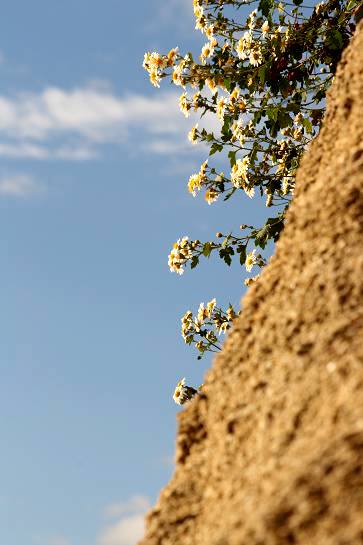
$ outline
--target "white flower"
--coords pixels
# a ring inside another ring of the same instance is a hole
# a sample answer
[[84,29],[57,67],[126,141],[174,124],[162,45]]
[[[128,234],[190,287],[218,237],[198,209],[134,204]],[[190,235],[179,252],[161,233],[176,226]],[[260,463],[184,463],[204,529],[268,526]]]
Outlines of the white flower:
[[247,255],[245,262],[245,266],[247,271],[250,272],[257,261],[256,250],[255,248],[254,250]]
[[188,135],[188,139],[192,144],[196,144],[197,142],[197,135],[198,123],[189,131]]
[[176,404],[181,405],[182,405],[192,398],[197,394],[197,390],[185,384],[185,378],[182,378],[178,383],[174,391],[173,398]]
[[225,321],[221,323],[218,329],[218,334],[226,333],[227,329],[229,328],[229,324],[228,321]]
[[200,303],[197,315],[197,319],[201,324],[203,323],[205,318],[208,316],[207,311],[204,306],[204,302]]
[[205,195],[205,199],[209,205],[216,201],[218,199],[219,195],[219,194],[215,189],[211,188],[207,190]]
[[253,198],[255,191],[254,186],[249,185],[245,185],[243,188],[246,194],[249,198]]
[[236,47],[236,51],[240,59],[243,60],[247,57],[252,46],[253,41],[253,37],[251,31],[246,31],[243,36],[238,42]]
[[222,97],[218,100],[217,105],[217,115],[220,121],[223,122],[224,120],[224,116],[226,108],[226,99],[223,97]]
[[192,256],[192,252],[188,238],[186,236],[174,243],[173,247],[168,257],[168,264],[171,272],[175,272],[181,276],[184,272],[183,266]]
[[270,29],[268,20],[266,20],[263,24],[261,28],[262,33],[264,34],[268,33]]
[[211,317],[214,309],[216,305],[216,300],[214,297],[212,300],[207,303],[206,309],[209,317]]
[[180,110],[184,115],[185,117],[189,117],[190,104],[188,102],[186,93],[184,93],[180,96],[179,101],[179,106]]
[[323,11],[326,5],[325,2],[322,2],[320,3],[315,6],[315,10],[318,15],[321,11]]
[[206,59],[212,55],[214,51],[214,43],[216,42],[208,42],[203,46],[200,57],[202,64],[205,64]]
[[242,160],[238,159],[232,168],[231,175],[231,180],[234,187],[239,188],[245,188],[245,186],[248,182],[248,168],[250,160],[249,156],[245,156]]
[[255,47],[250,51],[249,60],[250,64],[253,66],[259,66],[262,62],[263,59],[261,49],[257,47]]

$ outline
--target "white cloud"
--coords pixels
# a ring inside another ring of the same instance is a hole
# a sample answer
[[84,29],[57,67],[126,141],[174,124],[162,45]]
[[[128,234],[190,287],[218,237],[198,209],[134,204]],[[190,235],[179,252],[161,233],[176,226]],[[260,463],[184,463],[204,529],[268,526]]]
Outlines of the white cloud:
[[93,148],[86,145],[81,145],[73,147],[69,146],[62,146],[49,153],[49,158],[78,161],[83,161],[91,159],[98,157],[98,152]]
[[29,143],[9,143],[1,144],[0,142],[0,156],[12,158],[44,159],[49,158],[49,153],[47,149],[43,147]]
[[[102,515],[108,519],[113,518],[117,520],[108,522],[101,530],[97,539],[91,541],[97,543],[97,545],[135,545],[144,536],[144,516],[151,506],[150,501],[146,496],[140,495],[134,495],[127,501],[113,503],[105,507]],[[62,535],[57,535],[45,537],[37,535],[32,541],[35,545],[72,545],[73,541],[70,541]]]
[[150,502],[148,498],[144,496],[140,495],[136,495],[131,497],[129,501],[125,502],[120,502],[111,504],[106,507],[103,514],[107,517],[117,517],[122,515],[126,513],[142,512],[146,512],[150,507]]
[[108,526],[104,529],[99,538],[98,543],[101,545],[136,545],[139,540],[143,537],[144,531],[144,514],[137,514],[122,518],[119,522]]
[[0,178],[0,196],[3,195],[15,197],[20,197],[24,198],[40,190],[40,186],[28,175],[11,175]]
[[111,504],[105,508],[104,513],[106,517],[119,518],[118,521],[107,525],[100,533],[98,540],[98,545],[135,545],[142,537],[144,533],[144,517],[146,512],[150,507],[150,502],[148,498],[140,495],[136,495],[126,502],[120,502]]
[[107,84],[98,82],[68,91],[57,87],[48,87],[38,94],[21,93],[13,97],[0,96],[0,156],[11,158],[21,158],[43,160],[55,159],[72,160],[87,160],[98,156],[104,144],[124,145],[128,143],[141,145],[144,150],[151,150],[158,153],[191,151],[192,147],[187,144],[187,133],[194,120],[186,120],[178,108],[178,91],[160,91],[154,96],[145,96],[138,94],[131,94],[120,96],[113,94]]
[[101,92],[91,89],[78,89],[68,92],[58,88],[52,87],[46,89],[40,94],[21,94],[14,98],[0,97],[0,130],[7,135],[15,139],[24,139],[42,141],[53,135],[71,132],[96,139],[107,130],[123,120],[124,114],[123,105],[119,99],[106,92]]
[[[143,136],[155,134],[180,136],[186,132],[184,120],[177,107],[177,94],[173,92],[161,93],[155,98],[146,97],[141,95],[117,96],[106,89],[86,87],[68,91],[54,87],[49,87],[39,94],[20,94],[12,98],[0,96],[0,155],[10,157],[22,157],[38,159],[61,158],[72,158],[69,152],[65,154],[64,149],[78,149],[73,158],[83,159],[93,157],[95,152],[90,148],[105,143],[119,144],[126,141],[133,129]],[[84,150],[83,155],[79,150]]]
[[77,145],[73,147],[69,145],[61,146],[52,148],[47,146],[28,143],[13,143],[1,144],[0,142],[0,156],[10,158],[41,160],[49,159],[47,160],[57,159],[77,161],[83,161],[92,159],[98,156],[98,152],[93,147],[85,145]]
[[148,31],[160,31],[161,26],[169,26],[172,24],[173,28],[179,27],[179,29],[189,33],[194,26],[193,21],[194,21],[193,12],[193,0],[168,0],[167,2],[164,0],[159,0],[154,9],[156,10],[155,16],[145,24],[145,29]]
[[[160,154],[165,154],[169,155],[178,153],[198,151],[196,147],[191,148],[187,142],[184,144],[177,141],[172,141],[166,138],[156,138],[144,144],[143,148],[150,151]],[[199,145],[198,152],[201,148]]]

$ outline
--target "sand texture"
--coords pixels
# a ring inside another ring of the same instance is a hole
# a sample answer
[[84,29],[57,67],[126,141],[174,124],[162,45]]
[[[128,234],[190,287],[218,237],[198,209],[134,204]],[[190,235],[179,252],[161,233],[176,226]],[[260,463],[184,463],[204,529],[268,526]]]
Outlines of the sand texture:
[[243,311],[206,377],[203,394],[189,403],[179,416],[175,473],[147,518],[146,534],[140,545],[357,545],[363,543],[363,198],[363,20],[342,58],[328,98],[328,106],[322,130],[305,155],[298,172],[296,194],[274,256],[256,284],[251,287],[242,302]]

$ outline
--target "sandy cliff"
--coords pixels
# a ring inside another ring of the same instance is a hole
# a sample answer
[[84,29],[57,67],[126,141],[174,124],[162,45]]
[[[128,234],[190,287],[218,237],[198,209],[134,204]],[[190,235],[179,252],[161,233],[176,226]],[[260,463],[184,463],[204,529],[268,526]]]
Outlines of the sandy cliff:
[[243,301],[243,312],[206,378],[204,393],[188,405],[179,417],[175,474],[147,519],[147,531],[141,545],[357,545],[363,543],[363,200],[362,192],[363,180],[363,27],[362,23],[344,54],[328,99],[328,107],[323,129],[305,156],[298,173],[296,197],[288,215],[288,221],[273,258],[256,285],[252,286]]

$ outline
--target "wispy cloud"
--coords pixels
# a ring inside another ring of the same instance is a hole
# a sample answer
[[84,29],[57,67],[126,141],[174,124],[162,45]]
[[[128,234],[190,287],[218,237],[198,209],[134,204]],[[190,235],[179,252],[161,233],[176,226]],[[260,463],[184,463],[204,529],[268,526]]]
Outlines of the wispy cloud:
[[27,175],[11,175],[9,176],[0,177],[0,196],[3,195],[13,197],[24,198],[29,196],[34,193],[39,192],[41,186],[34,181],[33,178]]
[[135,495],[130,498],[127,502],[119,502],[108,505],[105,509],[104,512],[105,517],[110,518],[118,517],[126,513],[130,514],[131,513],[146,512],[150,507],[150,502],[148,498],[142,495]]
[[[143,495],[134,495],[129,500],[121,502],[116,502],[106,506],[102,513],[102,517],[107,520],[101,529],[97,538],[91,541],[100,545],[136,545],[144,534],[144,516],[151,506],[149,498]],[[32,541],[33,545],[73,545],[74,542],[60,534],[55,535],[39,536],[34,537]]]
[[111,504],[105,508],[104,515],[108,518],[118,518],[118,520],[106,525],[99,535],[98,542],[99,545],[135,545],[142,538],[144,531],[144,517],[146,512],[150,507],[150,502],[148,498],[144,496],[133,496],[129,501]]
[[48,87],[38,94],[21,93],[13,97],[0,96],[0,156],[18,159],[22,158],[40,160],[60,159],[67,160],[88,160],[98,156],[104,145],[125,145],[137,142],[141,147],[158,153],[191,150],[191,146],[187,146],[186,134],[192,123],[191,119],[186,121],[178,108],[178,93],[174,91],[160,91],[156,96],[146,96],[135,94],[120,96],[116,95],[105,85],[91,86],[67,90],[56,87]]
[[49,154],[47,149],[43,147],[29,143],[0,143],[0,156],[12,158],[42,159],[48,158]]
[[165,0],[160,0],[156,5],[156,14],[152,19],[145,24],[145,29],[148,31],[160,30],[161,27],[172,24],[175,29],[176,25],[181,30],[188,32],[193,28],[193,0],[168,0],[166,3]]
[[101,545],[136,545],[138,541],[142,538],[144,531],[144,514],[137,514],[122,518],[120,521],[105,528],[99,538],[98,543]]

